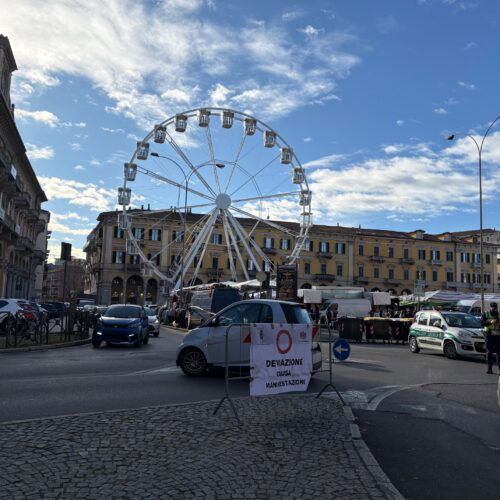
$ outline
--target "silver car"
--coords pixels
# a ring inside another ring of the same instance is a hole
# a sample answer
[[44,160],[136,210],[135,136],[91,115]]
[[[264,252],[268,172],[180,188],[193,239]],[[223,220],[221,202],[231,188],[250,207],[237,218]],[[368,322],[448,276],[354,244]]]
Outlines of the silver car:
[[[198,328],[193,329],[184,338],[177,350],[176,363],[186,375],[195,376],[201,375],[210,367],[225,367],[225,334],[228,327],[232,324],[239,325],[229,329],[228,348],[229,365],[234,366],[249,366],[250,352],[250,343],[243,341],[247,331],[246,323],[270,323],[311,324],[311,319],[306,309],[300,304],[283,301],[259,299],[236,302],[228,306]],[[322,360],[320,344],[314,341],[314,330],[312,354],[313,371],[317,371],[321,368]]]
[[159,336],[160,327],[160,323],[158,318],[155,312],[152,308],[148,307],[144,307],[144,311],[145,310],[148,317],[148,323],[149,333],[155,337]]

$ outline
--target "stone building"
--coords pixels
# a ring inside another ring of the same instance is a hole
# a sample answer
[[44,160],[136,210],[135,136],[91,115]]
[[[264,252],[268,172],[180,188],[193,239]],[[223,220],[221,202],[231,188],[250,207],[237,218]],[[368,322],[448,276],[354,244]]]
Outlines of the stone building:
[[26,154],[26,150],[14,120],[14,108],[10,98],[11,75],[17,68],[8,38],[0,34],[0,296],[7,297],[40,299],[41,277],[46,256],[49,213],[41,209],[41,203],[48,201],[40,185]]
[[83,293],[85,281],[85,268],[86,260],[73,258],[67,262],[66,271],[66,286],[64,292],[64,283],[65,261],[58,259],[52,264],[47,265],[43,286],[43,302],[49,302],[54,301],[59,302],[64,301],[69,302],[71,298]]
[[[479,270],[479,243],[474,236],[455,236],[450,233],[431,235],[422,230],[405,232],[320,225],[310,227],[309,236],[298,261],[299,287],[306,288],[317,285],[361,286],[368,290],[389,291],[396,295],[409,294],[413,292],[415,282],[419,282],[426,290],[478,291],[482,285]],[[127,233],[118,227],[118,212],[104,212],[99,215],[97,226],[88,237],[84,250],[87,254],[86,293],[96,294],[101,304],[129,302],[154,303],[162,300],[162,284],[156,276],[142,276],[139,256],[126,254]],[[134,210],[133,215],[133,229],[145,255],[167,276],[183,246],[177,237],[182,228],[180,215],[167,212]],[[229,256],[222,224],[215,224],[195,282],[195,284],[231,280]],[[252,237],[273,264],[281,264],[294,244],[290,237],[273,228],[255,226],[255,220],[239,218],[240,223]],[[498,245],[489,242],[484,244],[484,288],[488,291],[496,290],[497,277],[496,258]],[[187,228],[191,227],[203,216],[198,214],[187,214]],[[256,274],[253,264],[246,259],[247,277],[254,278]],[[239,262],[235,262],[238,280],[244,281],[246,277]],[[280,225],[298,231],[296,223],[275,221]]]

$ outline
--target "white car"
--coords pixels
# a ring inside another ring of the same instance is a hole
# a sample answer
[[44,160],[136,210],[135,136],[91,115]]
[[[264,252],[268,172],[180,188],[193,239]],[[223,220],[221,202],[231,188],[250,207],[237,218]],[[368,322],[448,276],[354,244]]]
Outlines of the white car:
[[153,309],[149,307],[144,307],[144,311],[145,310],[148,317],[148,323],[149,333],[155,337],[159,337],[160,323],[158,317]]
[[[242,340],[246,334],[244,324],[259,323],[311,324],[311,319],[306,309],[300,304],[284,301],[257,299],[237,302],[228,306],[198,328],[191,330],[181,343],[177,350],[176,363],[186,375],[196,376],[204,373],[209,367],[216,366],[221,367],[225,366],[225,334],[228,327],[232,324],[238,325],[229,330],[228,347],[229,365],[248,367],[250,358],[250,344]],[[312,354],[313,372],[321,369],[322,361],[320,344],[314,341],[314,330]]]
[[470,314],[451,311],[419,311],[416,316],[416,320],[410,327],[408,342],[411,352],[417,353],[422,349],[428,349],[441,352],[450,359],[455,359],[460,356],[469,357],[484,357],[486,352],[484,335],[480,319]]

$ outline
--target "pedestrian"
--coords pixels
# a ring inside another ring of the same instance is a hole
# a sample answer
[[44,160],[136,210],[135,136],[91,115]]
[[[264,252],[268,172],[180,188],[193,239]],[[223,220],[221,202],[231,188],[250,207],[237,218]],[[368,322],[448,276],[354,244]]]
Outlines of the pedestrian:
[[485,327],[484,332],[486,341],[487,357],[487,374],[492,374],[493,356],[496,355],[497,359],[497,363],[499,370],[500,375],[500,320],[497,315],[497,317],[491,320],[490,319],[488,326]]
[[326,319],[328,327],[332,327],[333,313],[330,305],[327,309],[326,314]]
[[483,326],[487,326],[488,322],[494,319],[498,319],[499,318],[498,307],[496,302],[491,302],[490,305],[490,310],[483,313],[481,318]]

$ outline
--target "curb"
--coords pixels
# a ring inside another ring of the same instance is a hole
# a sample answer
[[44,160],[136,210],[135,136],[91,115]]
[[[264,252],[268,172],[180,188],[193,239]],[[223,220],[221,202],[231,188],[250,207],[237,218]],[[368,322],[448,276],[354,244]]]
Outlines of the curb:
[[25,347],[19,348],[12,348],[0,350],[0,354],[8,354],[22,352],[38,351],[61,348],[78,346],[88,344],[92,341],[90,338],[81,340],[68,342],[56,344],[52,344],[36,346]]
[[349,423],[350,430],[354,443],[354,445],[361,459],[376,481],[385,492],[389,498],[396,500],[404,500],[404,498],[386,475],[362,438],[360,430],[358,425],[354,423],[356,419],[352,412],[352,409],[348,406],[344,406],[343,408],[345,416]]
[[161,327],[171,330],[175,330],[174,331],[182,334],[186,334],[189,333],[189,330],[185,328],[174,327],[170,325],[167,325],[161,324],[160,328]]

